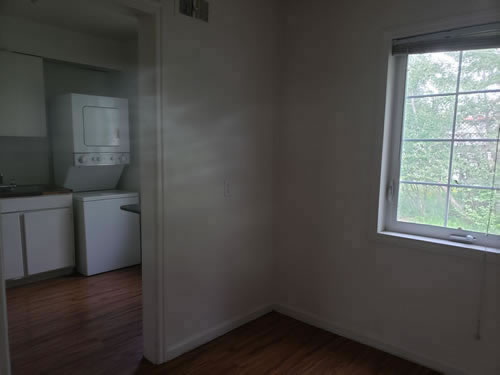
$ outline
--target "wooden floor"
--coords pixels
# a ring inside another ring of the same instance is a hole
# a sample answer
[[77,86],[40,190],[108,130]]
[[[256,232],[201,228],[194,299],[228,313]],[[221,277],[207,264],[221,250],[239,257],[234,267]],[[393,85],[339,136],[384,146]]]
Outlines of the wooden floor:
[[13,375],[58,374],[99,374],[113,372],[109,375],[132,373],[142,359],[142,297],[140,267],[134,267],[91,277],[71,276],[37,283],[7,290],[7,297],[9,320],[9,334]]
[[192,375],[233,374],[262,374],[403,375],[433,375],[437,373],[393,356],[313,327],[276,313],[269,314],[162,366],[154,366],[142,360],[141,291],[140,268],[131,268],[88,278],[78,277],[67,277],[8,290],[10,334],[13,368],[13,375],[36,374],[106,374],[110,375],[143,374],[188,374]]

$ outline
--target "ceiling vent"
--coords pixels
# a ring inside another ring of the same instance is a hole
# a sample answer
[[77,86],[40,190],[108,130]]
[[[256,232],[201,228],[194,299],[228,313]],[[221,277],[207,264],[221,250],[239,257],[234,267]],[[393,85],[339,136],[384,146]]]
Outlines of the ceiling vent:
[[208,22],[209,5],[206,0],[180,0],[180,13],[193,18],[199,19],[203,21]]

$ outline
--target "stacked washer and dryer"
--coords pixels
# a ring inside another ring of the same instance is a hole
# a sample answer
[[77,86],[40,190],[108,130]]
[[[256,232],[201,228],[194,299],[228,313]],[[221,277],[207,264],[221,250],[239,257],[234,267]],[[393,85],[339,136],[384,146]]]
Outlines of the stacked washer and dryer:
[[50,107],[50,123],[53,146],[54,175],[56,184],[71,189],[73,193],[75,224],[77,235],[76,245],[77,251],[77,271],[88,276],[137,264],[141,262],[139,216],[122,210],[122,206],[140,203],[138,193],[115,190],[126,165],[130,163],[130,149],[128,103],[126,99],[76,94],[65,94],[55,98]]

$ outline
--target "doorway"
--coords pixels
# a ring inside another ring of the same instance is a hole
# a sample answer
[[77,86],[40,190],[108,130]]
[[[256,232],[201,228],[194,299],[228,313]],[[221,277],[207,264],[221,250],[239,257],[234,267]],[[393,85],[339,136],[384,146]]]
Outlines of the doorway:
[[[101,1],[91,1],[97,9],[106,11],[108,15],[115,13],[135,17],[137,21],[137,49],[135,53],[138,68],[137,72],[136,119],[138,125],[136,134],[137,174],[135,179],[129,174],[129,183],[138,183],[140,192],[142,235],[142,266],[130,268],[100,275],[86,279],[79,276],[66,276],[33,283],[26,286],[26,292],[15,294],[18,302],[31,292],[36,292],[43,285],[43,290],[52,290],[59,285],[69,289],[71,284],[63,284],[64,280],[76,283],[72,290],[86,290],[91,294],[91,285],[100,282],[119,285],[128,285],[129,299],[134,300],[139,309],[131,307],[128,312],[135,315],[135,324],[132,320],[128,323],[139,325],[143,339],[135,340],[144,346],[138,350],[153,363],[162,363],[162,342],[163,336],[161,327],[162,307],[161,294],[161,263],[162,233],[161,229],[163,213],[161,207],[162,181],[161,157],[162,147],[161,126],[160,31],[161,10],[160,5],[149,1],[110,0],[105,2]],[[0,319],[0,350],[2,373],[7,373],[10,366],[8,353],[6,304],[4,278],[2,275]],[[95,340],[89,345],[100,352],[107,364],[120,360],[109,353],[107,358],[105,346]],[[77,315],[72,317],[80,324],[73,327],[75,336],[79,336],[78,327],[85,329],[85,324],[98,326],[98,322],[91,315],[88,321]],[[76,60],[71,62],[71,68],[96,68],[95,64]],[[72,49],[71,43],[63,44],[60,39],[54,38],[53,53],[66,47]],[[20,329],[15,319],[9,318],[14,333]],[[82,296],[73,295],[73,299],[91,303]],[[51,64],[61,64],[61,60],[57,58],[49,58]],[[46,4],[56,6],[63,2],[46,0]],[[137,353],[137,344],[131,344],[129,352]],[[102,302],[110,298],[102,294],[96,299]],[[121,326],[117,324],[115,334],[120,335]],[[137,293],[142,283],[142,291],[139,299]],[[73,9],[73,16],[77,17],[78,9]],[[12,305],[14,312],[20,305]],[[49,325],[44,325],[45,330],[49,330]],[[40,340],[40,345],[44,345],[44,340]],[[122,329],[123,335],[128,330]],[[3,275],[3,265],[0,274]],[[36,343],[32,349],[36,350]],[[17,344],[11,340],[12,345]]]

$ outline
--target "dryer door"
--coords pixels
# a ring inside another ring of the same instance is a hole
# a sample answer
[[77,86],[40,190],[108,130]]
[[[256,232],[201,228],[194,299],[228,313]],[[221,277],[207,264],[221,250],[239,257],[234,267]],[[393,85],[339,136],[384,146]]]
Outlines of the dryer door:
[[126,99],[76,94],[70,94],[72,99],[73,141],[73,153],[77,154],[90,153],[126,153],[130,152],[129,141],[129,125],[128,102]]
[[116,147],[120,146],[120,109],[111,107],[84,106],[83,109],[83,120],[84,142],[85,146],[106,147]]

